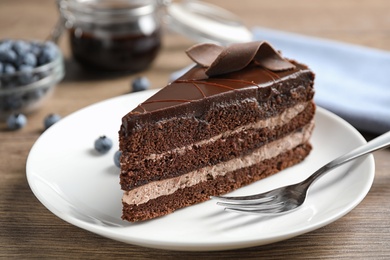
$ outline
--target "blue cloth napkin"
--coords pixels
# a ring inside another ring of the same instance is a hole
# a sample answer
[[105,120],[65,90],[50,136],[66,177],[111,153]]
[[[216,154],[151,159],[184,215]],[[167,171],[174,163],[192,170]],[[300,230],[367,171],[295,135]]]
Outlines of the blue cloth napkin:
[[257,27],[252,30],[256,40],[265,40],[269,42],[277,49],[282,51],[283,56],[291,58],[308,65],[316,74],[315,89],[315,102],[320,106],[338,115],[360,130],[380,134],[390,130],[390,52],[344,43],[277,31]]

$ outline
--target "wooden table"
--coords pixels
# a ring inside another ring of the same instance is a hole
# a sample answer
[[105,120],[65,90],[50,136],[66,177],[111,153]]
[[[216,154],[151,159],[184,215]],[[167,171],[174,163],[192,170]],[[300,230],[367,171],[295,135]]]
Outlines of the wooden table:
[[[0,131],[0,258],[9,258],[14,257],[19,259],[38,258],[63,258],[67,259],[90,258],[182,258],[272,258],[302,258],[363,259],[372,258],[381,259],[390,258],[390,149],[374,153],[376,168],[375,181],[367,197],[351,212],[337,221],[325,227],[289,240],[264,246],[238,250],[218,252],[177,252],[151,249],[130,245],[104,238],[66,223],[48,211],[35,197],[28,186],[25,173],[26,159],[30,149],[43,130],[43,118],[50,113],[56,113],[65,116],[95,102],[120,95],[129,91],[131,81],[136,75],[118,76],[85,74],[69,56],[67,38],[63,37],[59,44],[66,57],[67,76],[59,85],[53,97],[37,112],[28,116],[28,126],[18,131],[6,131],[3,124]],[[280,1],[254,0],[227,1],[213,0],[212,2],[238,14],[248,26],[259,25],[265,27],[348,42],[390,51],[390,1],[384,0],[329,0],[325,1],[311,0]],[[45,39],[57,20],[56,2],[47,0],[1,0],[0,5],[0,38],[28,38]],[[147,76],[156,88],[164,85],[172,72],[190,63],[182,52],[193,43],[175,34],[166,34],[163,50],[150,70],[137,74]],[[363,134],[369,139],[373,135]]]

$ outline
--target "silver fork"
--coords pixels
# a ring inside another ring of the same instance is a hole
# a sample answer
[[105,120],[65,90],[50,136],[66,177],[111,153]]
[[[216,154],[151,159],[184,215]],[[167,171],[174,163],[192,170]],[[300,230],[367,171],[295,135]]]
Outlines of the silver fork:
[[245,213],[272,215],[284,214],[293,211],[303,204],[307,196],[309,188],[313,183],[329,171],[350,161],[373,152],[390,146],[390,131],[355,149],[333,160],[320,168],[306,179],[301,182],[287,186],[282,187],[263,193],[246,196],[238,196],[234,197],[224,196],[213,196],[210,198],[218,200],[217,204],[225,207],[226,210]]

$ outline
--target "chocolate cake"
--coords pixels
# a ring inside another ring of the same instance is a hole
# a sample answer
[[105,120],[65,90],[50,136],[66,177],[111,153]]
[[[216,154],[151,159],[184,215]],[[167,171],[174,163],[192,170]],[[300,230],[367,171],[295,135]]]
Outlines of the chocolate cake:
[[122,199],[123,207],[123,219],[133,222],[150,219],[168,214],[178,209],[208,200],[210,196],[224,194],[273,174],[300,162],[309,154],[311,147],[309,141],[314,123],[315,106],[313,102],[313,91],[314,75],[308,67],[295,61],[285,59],[266,42],[252,42],[224,47],[212,44],[200,44],[188,49],[187,54],[197,64],[184,75],[168,85],[123,117],[119,134],[120,148],[122,152],[120,182],[124,194]]

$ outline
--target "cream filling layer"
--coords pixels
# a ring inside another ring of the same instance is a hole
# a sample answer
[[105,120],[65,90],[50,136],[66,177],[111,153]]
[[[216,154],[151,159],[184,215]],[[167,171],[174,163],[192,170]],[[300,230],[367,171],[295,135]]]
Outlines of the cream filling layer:
[[155,199],[161,196],[172,194],[178,190],[193,186],[203,182],[207,181],[210,175],[214,178],[220,176],[224,176],[228,173],[239,169],[249,167],[262,161],[268,159],[270,159],[290,150],[299,145],[306,143],[309,139],[314,126],[314,121],[304,127],[302,131],[296,132],[282,138],[269,143],[259,148],[249,155],[237,158],[211,166],[208,166],[188,173],[181,176],[159,181],[149,183],[130,191],[125,191],[121,200],[129,205],[133,204],[137,205],[145,203],[150,200]]
[[289,122],[306,108],[309,102],[303,102],[297,104],[294,106],[287,109],[277,116],[268,118],[264,120],[260,120],[257,122],[248,124],[215,136],[207,140],[203,140],[190,145],[185,146],[176,148],[169,151],[158,154],[151,154],[144,159],[154,160],[158,160],[162,158],[168,154],[176,154],[183,155],[187,150],[191,150],[193,146],[201,146],[207,144],[213,143],[222,138],[226,138],[227,136],[242,132],[248,129],[256,129],[267,128],[272,129],[278,126],[283,126]]

